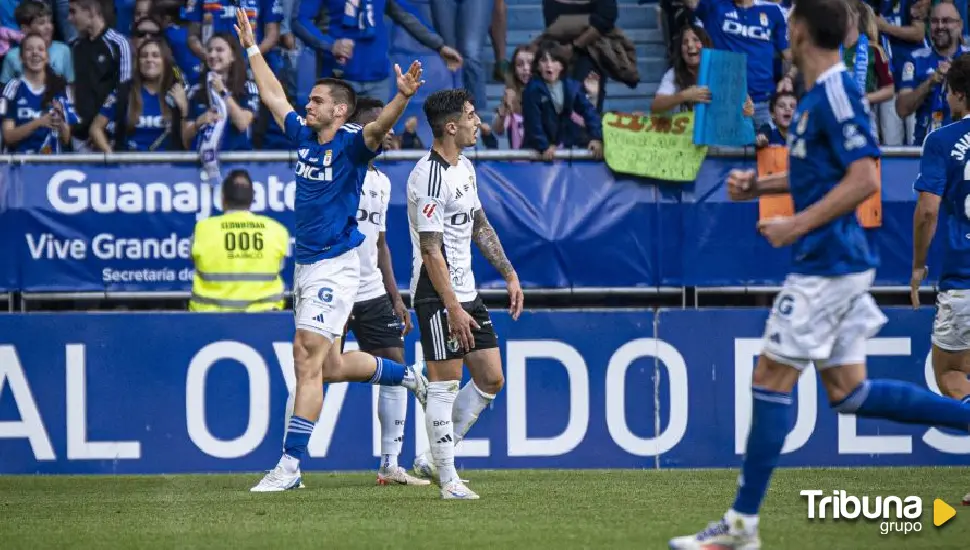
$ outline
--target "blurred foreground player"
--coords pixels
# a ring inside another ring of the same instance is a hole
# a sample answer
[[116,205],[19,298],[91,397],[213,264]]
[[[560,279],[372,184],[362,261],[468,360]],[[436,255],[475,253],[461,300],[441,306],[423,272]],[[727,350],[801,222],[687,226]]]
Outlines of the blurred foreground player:
[[296,329],[294,344],[295,393],[293,397],[293,415],[287,423],[283,454],[277,465],[251,490],[255,492],[276,492],[301,487],[300,461],[306,455],[308,443],[323,403],[323,383],[357,381],[383,385],[402,385],[418,393],[426,389],[421,377],[409,367],[362,352],[340,353],[340,340],[359,288],[360,262],[357,249],[364,239],[357,227],[357,212],[361,190],[370,161],[380,152],[382,142],[422,83],[420,64],[414,62],[405,75],[396,65],[398,93],[377,119],[363,127],[347,123],[355,109],[356,95],[350,86],[340,80],[322,79],[311,89],[306,120],[298,116],[288,102],[282,87],[256,46],[252,28],[244,10],[237,10],[237,34],[246,50],[261,99],[297,150],[295,213],[296,219],[296,265],[294,275],[294,302]]
[[[393,273],[391,253],[386,241],[386,216],[391,193],[391,183],[388,177],[370,162],[362,188],[357,215],[360,230],[365,238],[360,248],[360,285],[348,324],[355,337],[361,351],[402,364],[405,360],[404,337],[412,328],[410,314],[399,293]],[[403,443],[408,400],[407,390],[401,386],[380,386],[378,401],[378,417],[381,429],[381,463],[377,476],[378,484],[430,485],[430,481],[409,475],[405,469],[397,464]],[[372,98],[362,97],[357,99],[357,107],[353,122],[363,126],[377,119],[384,105],[382,101]]]
[[855,212],[858,206],[879,188],[876,161],[880,152],[872,131],[868,110],[855,83],[840,59],[840,46],[846,33],[849,9],[845,0],[798,0],[792,13],[790,29],[793,55],[808,87],[794,115],[794,129],[789,135],[790,173],[759,180],[753,171],[732,171],[727,184],[733,200],[747,200],[766,193],[791,192],[797,213],[793,216],[759,222],[759,230],[775,247],[794,245],[793,269],[777,297],[766,326],[764,347],[752,378],[752,421],[735,501],[723,517],[699,533],[670,540],[671,549],[728,548],[750,550],[761,548],[757,515],[792,422],[792,391],[802,371],[813,363],[818,371],[832,408],[839,413],[919,424],[944,426],[970,433],[970,406],[909,383],[892,380],[868,380],[866,372],[866,343],[887,321],[868,292],[877,266]]
[[[425,408],[430,449],[439,477],[442,499],[477,499],[478,495],[467,488],[458,477],[454,464],[454,449],[504,384],[501,359],[496,335],[488,311],[476,289],[472,268],[471,244],[473,240],[483,255],[505,279],[510,299],[510,313],[516,320],[523,308],[523,295],[517,275],[480,203],[474,166],[461,152],[476,143],[480,122],[467,90],[445,90],[430,94],[423,106],[434,137],[431,151],[417,162],[409,177],[407,190],[409,225],[414,254],[411,288],[429,380]],[[464,364],[468,366],[472,379],[459,391]]]
[[189,309],[195,312],[254,312],[282,310],[284,306],[284,284],[280,276],[289,244],[289,234],[285,227],[271,218],[249,212],[254,196],[253,182],[246,170],[234,170],[222,182],[221,193],[224,214],[207,218],[197,223],[194,230],[191,253],[195,269]]
[[[937,298],[937,310],[932,332],[932,362],[937,385],[943,394],[966,403],[970,403],[970,270],[970,243],[964,235],[970,234],[970,181],[966,180],[968,165],[966,144],[970,137],[970,56],[962,56],[954,60],[946,76],[948,87],[947,99],[955,122],[931,132],[924,141],[919,176],[913,187],[919,194],[914,217],[914,250],[911,284],[911,298],[914,309],[919,307],[919,288],[928,271],[926,265],[928,250],[935,234],[940,208],[944,210],[945,231],[943,242],[943,262]],[[963,499],[963,505],[970,505],[970,492]]]

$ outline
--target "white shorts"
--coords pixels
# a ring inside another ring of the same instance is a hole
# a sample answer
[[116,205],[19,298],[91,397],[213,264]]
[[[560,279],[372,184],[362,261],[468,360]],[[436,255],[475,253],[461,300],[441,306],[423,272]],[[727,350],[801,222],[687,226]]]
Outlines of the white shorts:
[[312,264],[296,264],[294,275],[294,304],[296,328],[321,334],[333,341],[340,337],[352,311],[359,285],[360,263],[357,249],[353,249],[337,257],[321,260]]
[[775,301],[766,325],[763,353],[773,360],[802,370],[814,363],[817,370],[835,366],[866,363],[866,341],[876,334],[888,320],[878,307],[868,291],[874,279],[874,269],[865,272],[836,277],[789,275]]
[[931,340],[934,345],[946,351],[958,352],[970,349],[970,291],[958,290],[940,291],[937,296],[937,310],[934,322]]

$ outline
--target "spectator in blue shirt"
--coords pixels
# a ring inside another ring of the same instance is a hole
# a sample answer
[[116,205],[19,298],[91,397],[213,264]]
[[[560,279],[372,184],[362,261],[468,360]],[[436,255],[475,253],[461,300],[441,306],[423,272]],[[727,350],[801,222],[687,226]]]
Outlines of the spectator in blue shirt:
[[748,94],[754,102],[756,128],[770,121],[769,100],[776,89],[774,60],[779,53],[787,62],[791,58],[789,49],[786,17],[780,5],[774,3],[751,0],[685,0],[688,7],[694,11],[711,38],[714,48],[747,54],[747,76]]
[[185,20],[190,22],[189,33],[189,45],[199,58],[204,59],[206,56],[202,50],[202,41],[204,40],[203,27],[211,17],[211,34],[227,33],[235,38],[236,9],[245,9],[251,23],[261,52],[265,57],[278,45],[280,36],[280,24],[283,19],[283,10],[281,0],[238,0],[239,8],[235,6],[233,0],[193,0],[186,5]]
[[[174,64],[168,47],[159,38],[150,38],[143,41],[137,50],[136,57],[137,69],[134,73],[128,104],[127,123],[128,150],[141,152],[181,150],[181,126],[188,109],[186,92],[175,79]],[[111,93],[91,127],[91,135],[94,145],[101,151],[107,153],[114,149],[109,137],[113,137],[116,118],[117,96]]]
[[[226,102],[228,118],[220,145],[219,151],[229,151],[252,150],[251,127],[258,112],[260,103],[255,81],[247,79],[247,67],[238,39],[227,33],[216,33],[207,43],[207,61],[198,85],[188,92],[189,114],[183,135],[186,146],[190,144],[193,150],[198,150],[198,137],[200,130],[221,120],[215,108],[211,92]],[[209,87],[210,73],[213,84]]]
[[[881,45],[888,56],[893,78],[897,84],[896,92],[902,94],[901,82],[903,66],[913,53],[927,46],[926,35],[926,20],[929,9],[929,0],[876,0],[874,7],[877,11],[876,26],[881,38]],[[896,101],[888,101],[878,105],[882,144],[891,146],[908,145],[913,143],[915,124],[915,116],[901,118],[895,106]]]
[[[523,93],[522,105],[525,133],[524,146],[539,151],[543,160],[552,160],[558,148],[588,147],[597,159],[602,157],[602,130],[601,119],[594,106],[587,98],[582,83],[569,78],[563,78],[566,61],[557,50],[556,44],[541,44],[536,54],[533,69],[533,75]],[[571,118],[573,113],[580,115],[585,123],[586,139],[582,130]]]
[[[152,10],[151,21],[157,21],[172,53],[173,59],[181,75],[183,81],[189,86],[197,84],[203,65],[202,59],[196,56],[189,45],[189,28],[179,24],[179,8],[177,3],[172,0],[166,0],[155,4]],[[142,24],[139,20],[136,24],[135,35],[140,34]]]
[[756,146],[760,148],[771,145],[787,146],[787,137],[797,102],[795,94],[791,92],[778,92],[771,98],[771,107],[772,119],[771,123],[763,125],[759,130],[756,139]]
[[54,72],[48,62],[48,52],[45,39],[40,34],[30,34],[22,41],[21,52],[23,75],[8,82],[4,89],[0,107],[3,142],[7,153],[34,153],[47,154],[60,152],[62,148],[71,142],[71,124],[78,122],[71,103],[66,81]]
[[901,73],[896,109],[901,118],[916,113],[916,122],[913,145],[921,146],[927,134],[952,122],[948,103],[946,98],[947,92],[943,83],[951,61],[969,51],[961,45],[962,22],[954,5],[950,3],[941,3],[933,8],[930,19],[932,46],[914,51],[908,61],[904,63]]
[[[25,0],[18,5],[15,11],[16,22],[25,36],[33,33],[41,35],[47,44],[49,64],[55,73],[65,78],[69,84],[74,83],[74,74],[71,50],[69,46],[62,42],[53,40],[54,31],[51,7],[45,3],[37,0]],[[14,78],[22,75],[22,67],[20,47],[12,47],[4,58],[2,70],[0,74],[0,83],[5,84]]]

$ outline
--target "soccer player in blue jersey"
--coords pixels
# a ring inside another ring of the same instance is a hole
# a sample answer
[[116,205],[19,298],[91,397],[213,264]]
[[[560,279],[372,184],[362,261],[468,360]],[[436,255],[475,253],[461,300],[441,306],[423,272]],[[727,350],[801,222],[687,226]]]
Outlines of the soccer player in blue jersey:
[[774,60],[778,52],[786,59],[790,58],[785,15],[779,4],[757,0],[686,0],[685,4],[693,11],[709,34],[715,48],[747,54],[747,75],[748,93],[755,105],[755,128],[759,128],[764,124],[770,123],[769,100],[776,89]]
[[849,8],[845,0],[799,0],[793,9],[790,24],[793,59],[805,78],[807,91],[798,105],[788,143],[790,150],[789,173],[758,180],[754,171],[731,171],[727,187],[732,200],[747,200],[763,194],[791,192],[797,214],[760,222],[757,228],[775,248],[793,244],[793,268],[775,301],[765,328],[764,346],[752,379],[753,411],[736,498],[724,516],[699,533],[671,539],[671,549],[726,548],[752,550],[760,548],[759,510],[793,421],[792,391],[802,371],[813,363],[825,387],[831,407],[839,413],[919,424],[943,426],[970,433],[970,406],[909,383],[892,380],[869,380],[866,371],[866,341],[880,330],[886,320],[869,293],[877,264],[855,212],[858,206],[879,188],[876,162],[880,153],[870,122],[868,109],[859,89],[841,61],[839,48],[846,33]]
[[409,100],[422,84],[420,63],[415,62],[404,75],[396,65],[398,93],[375,120],[362,127],[346,122],[354,114],[356,99],[353,89],[343,81],[323,78],[311,91],[306,120],[300,118],[289,104],[283,89],[259,51],[248,16],[240,9],[237,13],[237,33],[250,58],[250,63],[261,98],[297,149],[295,214],[296,226],[294,301],[296,328],[294,359],[296,382],[292,416],[288,423],[284,443],[284,453],[279,462],[251,491],[258,492],[281,491],[301,487],[300,461],[306,454],[308,442],[323,403],[323,384],[344,381],[364,381],[385,385],[402,385],[417,393],[425,392],[427,386],[422,376],[409,367],[362,352],[340,353],[339,339],[353,307],[359,286],[360,262],[357,249],[365,238],[358,229],[356,216],[361,190],[369,163],[380,151],[384,138],[403,112]]
[[[939,280],[936,316],[932,331],[932,362],[937,385],[943,394],[970,404],[970,273],[970,215],[970,161],[967,157],[970,152],[970,56],[962,56],[953,62],[946,76],[948,88],[947,101],[955,122],[930,133],[924,143],[919,175],[913,187],[919,194],[914,217],[914,251],[911,284],[911,299],[914,307],[920,307],[919,289],[928,272],[926,265],[928,251],[936,231],[938,216],[941,206],[944,213],[943,265]],[[966,494],[963,504],[970,505],[970,494]]]

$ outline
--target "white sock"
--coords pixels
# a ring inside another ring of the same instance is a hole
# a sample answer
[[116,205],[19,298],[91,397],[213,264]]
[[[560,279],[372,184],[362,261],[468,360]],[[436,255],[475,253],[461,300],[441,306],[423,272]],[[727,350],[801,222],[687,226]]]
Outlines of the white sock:
[[442,486],[458,477],[454,464],[454,458],[455,440],[452,421],[452,412],[458,392],[459,380],[429,382],[426,416],[426,425],[430,442],[431,455],[438,470]]
[[483,410],[495,399],[495,395],[483,392],[475,385],[474,380],[469,380],[459,392],[453,408],[452,417],[456,439],[455,444],[461,441],[476,421]]
[[381,386],[379,390],[378,409],[378,417],[381,428],[381,441],[382,467],[386,470],[398,467],[397,460],[402,448],[405,423],[407,412],[407,390],[402,386]]

